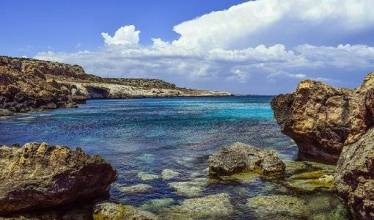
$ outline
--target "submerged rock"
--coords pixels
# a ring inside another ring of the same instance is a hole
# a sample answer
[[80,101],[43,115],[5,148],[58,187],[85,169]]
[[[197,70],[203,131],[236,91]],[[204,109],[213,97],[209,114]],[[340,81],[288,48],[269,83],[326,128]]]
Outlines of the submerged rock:
[[146,202],[140,207],[143,209],[149,211],[157,212],[164,208],[168,207],[169,206],[174,203],[174,199],[170,198],[163,198],[161,199],[153,199]]
[[293,175],[287,179],[286,180],[286,185],[291,188],[297,191],[302,191],[300,192],[306,191],[325,190],[330,191],[334,189],[334,173],[332,173],[326,170],[319,170],[317,171],[311,171]]
[[93,220],[154,220],[158,219],[158,217],[152,213],[146,211],[140,210],[132,206],[126,205],[107,202],[102,203],[98,204],[94,207]]
[[356,141],[373,125],[374,101],[374,73],[370,73],[366,78],[363,84],[357,90],[341,89],[336,89],[321,82],[305,80],[300,83],[294,93],[276,96],[271,103],[275,117],[281,128],[282,132],[289,136],[295,141],[299,148],[299,157],[302,159],[310,159],[322,161],[330,163],[336,163],[344,145],[350,144]]
[[174,189],[178,195],[180,195],[188,197],[195,197],[201,195],[206,185],[207,187],[208,183],[208,179],[206,178],[197,178],[190,181],[178,182],[173,182],[168,184],[169,186],[170,187]]
[[126,186],[119,187],[119,190],[122,192],[130,194],[139,193],[144,193],[150,191],[152,188],[152,186],[147,184],[136,184],[138,185]]
[[251,198],[249,198],[247,202],[247,206],[253,211],[258,218],[263,219],[268,219],[273,218],[278,219],[297,219],[305,217],[307,211],[306,207],[306,203],[304,200],[297,197],[285,195],[271,195],[267,196],[258,196]]
[[233,207],[230,201],[229,195],[225,193],[211,195],[204,197],[188,199],[184,200],[180,205],[169,208],[164,210],[162,215],[163,219],[218,219],[222,218],[227,217],[233,213]]
[[20,148],[4,146],[0,146],[0,213],[4,214],[21,211],[28,211],[53,207],[69,204],[79,200],[89,199],[107,194],[110,185],[116,178],[116,171],[99,156],[90,156],[86,154],[80,149],[72,150],[63,146],[52,146],[45,143],[40,144],[36,143],[29,143]]
[[170,169],[164,169],[161,174],[163,180],[169,180],[174,178],[180,175],[180,173]]
[[335,177],[336,181],[336,187],[340,195],[345,199],[357,217],[363,219],[374,219],[374,128],[371,129],[355,143],[345,146],[337,166],[337,173]]
[[146,181],[157,179],[160,177],[158,175],[144,172],[139,172],[137,175],[141,180]]
[[226,176],[245,171],[250,171],[260,173],[264,175],[274,176],[275,175],[282,175],[285,169],[285,165],[273,151],[259,149],[252,146],[241,143],[236,143],[226,148],[226,147],[220,150],[209,157],[209,175],[214,176]]

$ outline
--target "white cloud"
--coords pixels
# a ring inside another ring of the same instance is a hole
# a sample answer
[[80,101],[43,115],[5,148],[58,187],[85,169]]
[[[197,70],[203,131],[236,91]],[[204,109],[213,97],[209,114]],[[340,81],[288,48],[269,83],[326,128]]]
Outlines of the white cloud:
[[180,38],[173,42],[174,45],[192,49],[231,48],[238,46],[238,42],[247,46],[252,45],[260,40],[263,42],[271,42],[297,34],[308,30],[310,34],[318,38],[325,29],[332,31],[337,35],[367,28],[372,28],[374,24],[374,13],[371,12],[374,7],[374,1],[370,0],[260,0],[258,1],[251,1],[234,6],[226,10],[213,12],[191,20],[182,23],[174,27],[174,31],[180,34]]
[[[374,47],[362,44],[348,44],[333,43],[343,37],[362,33],[374,27],[374,14],[370,11],[374,6],[374,0],[262,0],[243,3],[222,11],[213,12],[177,25],[173,28],[181,37],[169,43],[160,38],[154,38],[152,46],[144,46],[139,43],[139,32],[133,24],[119,28],[112,37],[107,33],[102,33],[106,47],[90,51],[81,51],[74,53],[52,52],[40,52],[36,57],[42,59],[46,59],[83,65],[88,72],[104,76],[127,77],[141,77],[160,78],[175,82],[180,85],[194,87],[202,87],[219,90],[224,89],[241,93],[276,93],[291,90],[300,79],[310,78],[332,82],[338,84],[343,82],[339,79],[349,73],[355,72],[363,74],[369,69],[374,67]],[[348,81],[344,86],[361,81],[361,77],[355,76],[356,80]]]
[[105,44],[109,45],[109,46],[113,45],[130,46],[136,46],[139,42],[139,37],[140,31],[136,29],[134,25],[127,25],[129,26],[124,26],[119,28],[114,34],[115,35],[111,36],[107,33],[101,33],[102,37],[104,38]]

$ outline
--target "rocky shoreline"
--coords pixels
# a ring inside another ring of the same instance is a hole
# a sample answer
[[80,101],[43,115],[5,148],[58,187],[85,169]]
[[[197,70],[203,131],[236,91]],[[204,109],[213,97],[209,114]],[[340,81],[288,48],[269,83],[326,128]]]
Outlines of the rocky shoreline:
[[24,58],[17,58],[4,56],[0,56],[0,116],[5,116],[20,112],[38,111],[43,110],[59,108],[68,108],[77,107],[77,104],[83,103],[88,99],[137,98],[146,97],[207,96],[227,96],[232,94],[225,92],[221,92],[180,88],[173,84],[161,80],[149,79],[104,78],[89,74],[87,74],[81,66],[65,64],[55,62]]

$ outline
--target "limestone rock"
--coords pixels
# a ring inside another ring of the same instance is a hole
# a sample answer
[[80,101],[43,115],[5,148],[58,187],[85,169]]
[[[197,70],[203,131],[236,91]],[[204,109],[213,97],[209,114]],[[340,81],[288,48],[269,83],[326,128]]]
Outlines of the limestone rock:
[[50,146],[45,143],[40,144],[36,143],[29,143],[20,148],[4,146],[0,146],[0,213],[5,214],[20,211],[27,211],[53,207],[69,204],[79,200],[89,199],[107,194],[110,184],[116,179],[116,173],[114,169],[99,156],[90,156],[86,154],[80,149],[72,150],[63,146]]
[[158,219],[158,217],[152,213],[146,211],[140,210],[132,206],[108,202],[104,202],[98,204],[94,207],[93,220],[154,220]]
[[144,193],[150,191],[152,188],[152,186],[147,184],[135,184],[137,185],[125,186],[119,187],[119,190],[122,192],[131,194],[138,193]]
[[307,211],[306,206],[306,202],[299,198],[293,196],[283,195],[270,195],[268,196],[258,196],[249,198],[247,202],[247,206],[255,212],[256,216],[260,219],[269,219],[273,218],[288,219],[300,219],[304,218]]
[[373,124],[374,102],[374,73],[370,73],[366,78],[362,86],[355,90],[343,89],[337,89],[318,81],[305,80],[300,83],[294,93],[276,96],[271,103],[275,117],[281,128],[282,132],[289,136],[295,141],[299,148],[299,155],[300,159],[309,159],[322,161],[330,163],[336,163],[344,145],[356,142]]
[[188,197],[195,197],[201,195],[206,185],[207,187],[208,183],[208,179],[206,178],[197,178],[190,181],[178,182],[172,182],[168,184],[169,186],[170,187],[174,189],[178,195],[180,195]]
[[337,190],[340,195],[345,198],[348,204],[352,209],[356,216],[361,219],[374,219],[374,129],[372,128],[355,143],[345,146],[337,165],[337,173],[335,177]]
[[162,179],[165,180],[169,180],[174,178],[180,175],[180,173],[170,169],[164,169],[161,174]]
[[233,212],[233,207],[230,201],[229,195],[225,193],[221,193],[219,194],[211,195],[204,197],[188,199],[184,200],[180,205],[169,208],[164,211],[163,215],[163,219],[219,219],[230,216]]
[[226,176],[245,171],[250,171],[257,172],[262,174],[271,176],[276,175],[281,175],[284,173],[285,167],[284,163],[279,159],[275,152],[266,150],[259,149],[252,146],[241,143],[236,143],[226,148],[226,147],[220,150],[209,157],[209,175],[214,176]]

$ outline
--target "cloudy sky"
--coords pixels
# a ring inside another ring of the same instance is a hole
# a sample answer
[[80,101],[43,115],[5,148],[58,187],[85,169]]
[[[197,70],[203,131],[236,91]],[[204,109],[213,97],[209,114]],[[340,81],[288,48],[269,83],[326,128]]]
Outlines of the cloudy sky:
[[251,1],[229,0],[191,0],[177,1],[173,0],[151,1],[144,0],[132,1],[111,0],[107,1],[48,1],[44,0],[26,1],[2,0],[0,4],[0,53],[4,55],[25,56],[82,65],[86,71],[100,76],[158,78],[173,82],[180,86],[228,91],[238,94],[275,94],[293,90],[301,79],[313,79],[344,87],[356,87],[367,73],[374,70],[374,0],[263,0]]

